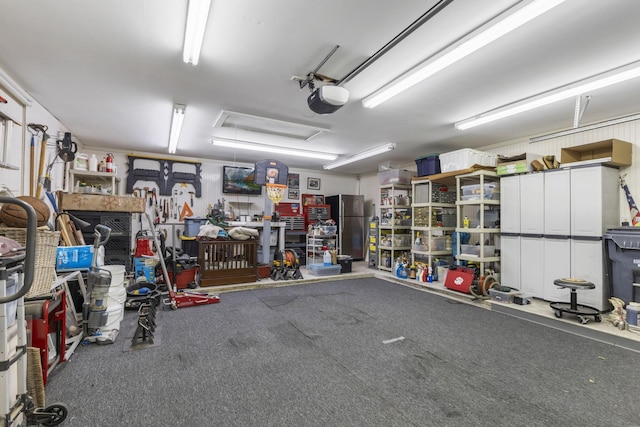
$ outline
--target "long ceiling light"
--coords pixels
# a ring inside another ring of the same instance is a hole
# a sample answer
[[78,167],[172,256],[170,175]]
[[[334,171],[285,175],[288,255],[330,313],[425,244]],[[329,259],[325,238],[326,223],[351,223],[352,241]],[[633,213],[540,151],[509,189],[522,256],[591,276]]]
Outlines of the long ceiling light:
[[575,97],[592,91],[626,81],[640,76],[640,61],[627,65],[562,87],[491,111],[462,121],[455,124],[456,129],[463,130],[476,126],[484,124],[540,107],[562,100]]
[[335,154],[312,151],[281,147],[270,145],[259,144],[233,140],[228,140],[217,138],[213,138],[210,143],[215,146],[263,152],[273,153],[299,157],[313,158],[325,160],[333,160],[339,157]]
[[367,97],[361,102],[365,108],[373,108],[429,77],[503,36],[565,1],[566,0],[534,0],[524,6],[518,5],[498,16],[441,52],[426,60]]
[[637,120],[640,120],[640,114],[635,114],[626,116],[595,123],[557,132],[530,138],[528,142],[533,143],[547,140],[561,137],[583,132],[602,128]]
[[337,161],[327,164],[323,165],[323,168],[327,170],[333,169],[342,166],[358,161],[374,156],[385,153],[394,149],[395,149],[396,145],[395,143],[390,143],[371,149]]
[[170,154],[175,154],[179,140],[183,122],[186,108],[184,105],[178,104],[174,104],[173,111],[170,133],[168,150]]
[[198,65],[198,63],[209,13],[211,4],[211,0],[189,0],[186,27],[184,40],[183,61],[188,64]]

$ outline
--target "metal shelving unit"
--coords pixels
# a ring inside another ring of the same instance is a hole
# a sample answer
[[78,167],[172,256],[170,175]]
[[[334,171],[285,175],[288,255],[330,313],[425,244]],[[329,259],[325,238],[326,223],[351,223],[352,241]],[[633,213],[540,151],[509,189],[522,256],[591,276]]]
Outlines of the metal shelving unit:
[[[457,210],[457,233],[467,233],[471,234],[469,246],[478,246],[477,255],[469,252],[462,253],[461,239],[456,240],[456,260],[476,263],[480,269],[481,274],[490,266],[500,261],[500,256],[495,253],[495,249],[500,230],[495,223],[499,224],[500,201],[499,192],[499,178],[495,171],[480,170],[456,176],[457,196],[456,206]],[[469,220],[465,225],[465,218]],[[493,247],[494,252],[490,253]]]
[[395,260],[404,253],[410,254],[412,243],[411,225],[412,221],[411,192],[412,188],[411,185],[399,184],[389,184],[380,186],[380,216],[378,246],[378,269],[392,271],[393,265]]
[[452,257],[452,234],[455,230],[457,214],[456,207],[456,191],[441,183],[431,181],[428,176],[413,178],[412,183],[412,215],[412,263],[421,263],[433,266],[434,258]]

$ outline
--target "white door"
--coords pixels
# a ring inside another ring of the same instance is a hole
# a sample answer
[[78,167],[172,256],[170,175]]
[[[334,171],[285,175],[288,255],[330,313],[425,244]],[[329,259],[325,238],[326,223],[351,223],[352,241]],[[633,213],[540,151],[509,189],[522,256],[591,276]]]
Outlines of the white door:
[[500,228],[502,233],[520,233],[520,219],[521,215],[520,208],[520,176],[518,175],[502,177],[500,181]]
[[500,263],[501,269],[500,278],[500,282],[503,286],[507,286],[516,289],[521,289],[520,276],[520,237],[518,236],[500,235],[500,251],[501,259]]
[[544,185],[544,234],[548,235],[569,236],[571,231],[571,200],[570,202],[571,190],[570,170],[553,171],[545,172]]
[[604,250],[603,241],[598,239],[571,239],[571,277],[581,279],[594,283],[596,289],[579,291],[577,297],[578,303],[596,308],[600,310],[606,310],[611,307],[608,301],[609,295],[608,285],[604,280]]
[[569,238],[550,238],[544,237],[544,261],[543,296],[544,300],[549,301],[570,302],[570,292],[568,289],[559,287],[554,285],[554,280],[558,279],[569,278],[572,276],[571,271],[571,243]]
[[545,174],[541,173],[520,175],[520,234],[544,234],[545,192],[544,182]]
[[520,239],[520,255],[521,263],[520,270],[521,290],[525,295],[543,299],[544,261],[544,248],[543,239],[539,237],[532,237],[522,236]]
[[[603,176],[602,167],[588,167],[582,168],[571,169],[571,236],[600,236],[603,232],[603,220],[602,216],[603,204],[603,189],[602,182]],[[617,208],[617,206],[609,208]]]

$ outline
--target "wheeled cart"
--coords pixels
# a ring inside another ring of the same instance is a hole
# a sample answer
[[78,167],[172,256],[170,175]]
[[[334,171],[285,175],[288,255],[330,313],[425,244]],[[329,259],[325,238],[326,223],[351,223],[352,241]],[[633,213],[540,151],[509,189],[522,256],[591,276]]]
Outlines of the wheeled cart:
[[26,246],[23,247],[13,240],[0,236],[0,425],[6,426],[35,425],[55,426],[64,421],[68,413],[68,409],[64,404],[58,403],[45,408],[37,408],[32,397],[27,392],[27,338],[24,297],[29,291],[33,281],[34,273],[37,219],[34,209],[28,204],[20,199],[1,196],[0,203],[17,204],[27,212],[27,231]]

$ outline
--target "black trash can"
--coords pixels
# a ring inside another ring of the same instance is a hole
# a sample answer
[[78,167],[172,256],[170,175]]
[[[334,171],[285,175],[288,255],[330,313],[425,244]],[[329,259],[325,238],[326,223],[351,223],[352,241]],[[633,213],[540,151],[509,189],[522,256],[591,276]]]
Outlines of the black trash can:
[[607,270],[611,291],[611,295],[621,299],[626,303],[633,301],[640,302],[640,285],[634,287],[634,283],[640,284],[640,227],[636,227],[627,226],[607,230],[604,236],[605,249],[608,260],[607,265]]

